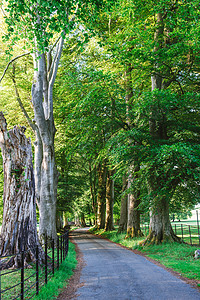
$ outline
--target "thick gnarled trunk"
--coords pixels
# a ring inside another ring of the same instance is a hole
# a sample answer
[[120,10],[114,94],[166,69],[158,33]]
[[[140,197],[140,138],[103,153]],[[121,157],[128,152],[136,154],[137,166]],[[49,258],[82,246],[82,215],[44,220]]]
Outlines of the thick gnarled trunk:
[[[4,191],[3,200],[4,204],[3,217],[0,239],[0,255],[11,255],[16,254],[25,249],[29,249],[26,255],[26,260],[35,259],[35,246],[39,244],[37,233],[36,208],[35,193],[35,186],[32,161],[32,151],[30,139],[27,139],[24,133],[24,127],[15,126],[12,130],[7,131],[7,124],[2,112],[0,114],[0,145],[2,150],[4,178]],[[13,265],[17,267],[19,262],[16,256],[15,259],[11,259],[6,266],[9,267]],[[40,247],[40,257],[44,256]]]
[[113,176],[115,171],[113,170],[108,170],[107,174],[106,189],[106,218],[105,227],[105,231],[110,231],[114,230],[113,218],[113,214],[114,196],[114,181],[112,177]]
[[146,239],[141,243],[144,245],[155,244],[159,244],[163,242],[164,241],[168,242],[172,242],[176,241],[177,242],[181,242],[181,239],[174,234],[170,221],[169,216],[169,201],[164,198],[162,199],[156,203],[156,206],[151,208],[150,213],[150,219],[149,234]]

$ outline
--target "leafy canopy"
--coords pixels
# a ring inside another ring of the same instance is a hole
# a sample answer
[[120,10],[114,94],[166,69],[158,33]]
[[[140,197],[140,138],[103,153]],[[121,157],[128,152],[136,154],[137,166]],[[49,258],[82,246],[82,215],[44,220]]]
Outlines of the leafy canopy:
[[94,16],[98,10],[103,6],[103,0],[79,0],[75,1],[63,0],[55,0],[51,1],[45,0],[9,0],[5,1],[6,9],[6,22],[8,26],[8,33],[5,37],[6,41],[10,40],[12,41],[11,46],[18,40],[24,39],[25,44],[30,43],[31,42],[34,48],[36,43],[41,52],[44,52],[48,47],[55,33],[63,32],[63,36],[67,32],[74,26],[75,22],[70,22],[73,15],[76,14],[78,18],[82,18],[86,15]]

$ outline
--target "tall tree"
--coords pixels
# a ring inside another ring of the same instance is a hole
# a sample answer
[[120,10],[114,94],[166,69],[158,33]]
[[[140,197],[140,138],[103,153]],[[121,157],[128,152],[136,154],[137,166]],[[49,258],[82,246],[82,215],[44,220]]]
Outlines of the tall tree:
[[[47,237],[49,239],[56,238],[56,194],[58,178],[58,174],[55,163],[54,139],[56,130],[54,125],[53,106],[53,89],[60,59],[66,34],[74,25],[75,14],[83,17],[88,7],[94,12],[101,5],[101,1],[78,1],[74,3],[66,1],[62,2],[54,1],[53,2],[45,1],[40,2],[36,1],[31,2],[27,1],[22,2],[10,0],[6,2],[7,6],[5,15],[8,28],[8,33],[7,37],[13,42],[20,38],[23,39],[31,50],[31,54],[33,58],[34,70],[34,76],[31,94],[34,113],[34,120],[32,121],[25,110],[18,93],[17,98],[28,121],[35,134],[36,139],[35,144],[35,162],[36,196],[40,214],[40,219],[39,234],[41,240]],[[8,67],[16,58],[9,62],[1,79],[3,78]],[[22,56],[28,55],[30,53],[24,53]]]

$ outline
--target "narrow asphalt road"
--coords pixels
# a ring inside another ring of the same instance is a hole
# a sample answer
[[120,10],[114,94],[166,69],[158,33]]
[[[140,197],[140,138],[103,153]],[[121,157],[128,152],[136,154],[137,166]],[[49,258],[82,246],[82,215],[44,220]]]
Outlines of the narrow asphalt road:
[[75,299],[82,300],[159,300],[200,300],[200,293],[182,280],[177,278],[167,271],[149,261],[145,258],[106,240],[99,238],[87,233],[87,229],[78,229],[73,234],[73,238],[76,243],[83,254],[85,265],[83,268],[80,280],[83,285],[77,290]]

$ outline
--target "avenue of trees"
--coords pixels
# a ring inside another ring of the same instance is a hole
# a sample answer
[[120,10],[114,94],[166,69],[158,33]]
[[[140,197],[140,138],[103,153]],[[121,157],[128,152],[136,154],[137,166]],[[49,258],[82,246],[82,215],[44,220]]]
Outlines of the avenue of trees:
[[[35,182],[33,194],[28,200],[20,196],[23,189],[30,193],[22,175],[25,165],[22,154],[18,160],[21,164],[19,179],[12,184],[19,185],[19,189],[13,188],[13,195],[17,202],[31,201],[30,209],[34,210],[34,221],[36,206],[39,223],[39,240],[56,238],[56,231],[69,220],[77,220],[84,226],[86,221],[100,229],[110,230],[114,228],[114,216],[119,225],[119,231],[127,231],[127,237],[143,236],[140,226],[141,219],[150,218],[150,234],[142,243],[160,243],[165,240],[180,242],[170,225],[170,214],[186,213],[199,202],[200,148],[200,18],[198,1],[158,0],[154,1],[132,0],[103,1],[99,0],[78,1],[31,1],[9,0],[1,3],[0,95],[0,108],[11,132],[15,124],[26,127],[25,135],[31,137],[33,152],[34,178],[28,177]],[[10,183],[16,174],[5,165],[7,160],[2,125],[0,143],[2,151],[0,174],[0,195],[5,195],[0,203],[0,217],[3,225],[0,238],[7,246],[1,249],[1,254],[12,248],[9,244],[12,239],[13,229],[8,238],[8,228],[12,227],[12,215],[5,212],[7,208],[15,210],[12,197],[7,197],[11,187],[5,185],[6,174],[10,174]],[[36,227],[31,222],[27,228]],[[19,225],[17,231],[19,236],[21,230]]]

